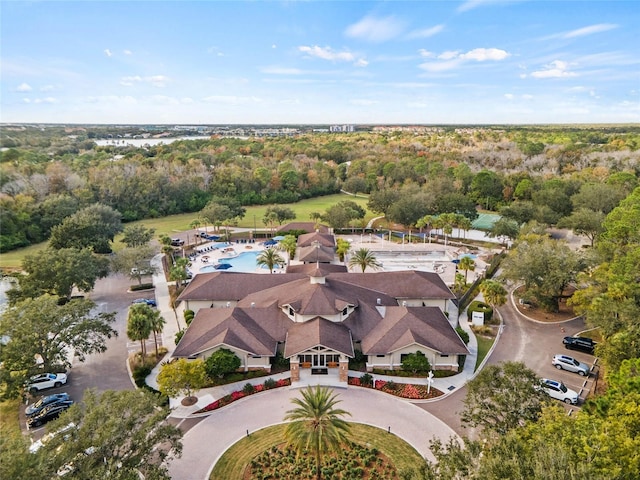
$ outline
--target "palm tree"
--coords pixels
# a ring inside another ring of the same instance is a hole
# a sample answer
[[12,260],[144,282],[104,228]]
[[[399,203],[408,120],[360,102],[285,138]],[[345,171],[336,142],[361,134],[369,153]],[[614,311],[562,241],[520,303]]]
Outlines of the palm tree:
[[480,286],[480,290],[484,298],[485,302],[494,307],[504,305],[506,302],[507,296],[507,292],[500,282],[495,280],[487,279],[489,280],[484,280]]
[[151,328],[147,310],[148,311],[152,308],[145,304],[135,304],[130,307],[127,324],[127,335],[130,340],[135,341],[140,341],[142,358],[143,362],[146,358],[146,349],[145,342],[151,332]]
[[257,266],[267,266],[272,274],[275,266],[281,266],[281,267],[285,265],[285,261],[279,253],[274,249],[267,249],[257,256],[256,261]]
[[297,244],[297,238],[293,235],[286,235],[284,239],[279,242],[278,248],[283,251],[287,252],[288,256],[287,265],[294,257],[296,252]]
[[[189,225],[191,229],[197,230],[202,224],[202,222],[198,219],[194,219]],[[200,243],[200,240],[201,238],[198,231],[195,236],[196,238],[196,244]]]
[[166,323],[166,321],[162,316],[159,311],[149,307],[148,308],[151,312],[148,319],[150,328],[154,338],[156,360],[158,360],[158,343],[157,334],[161,333]]
[[363,274],[368,267],[369,267],[375,270],[381,269],[382,265],[376,258],[369,249],[361,248],[355,252],[349,261],[349,267],[353,267],[357,266],[361,267]]
[[460,260],[459,265],[458,263],[458,268],[465,271],[464,282],[465,280],[465,286],[467,283],[467,277],[468,271],[474,271],[476,266],[475,262],[471,257],[467,256],[463,256]]
[[321,480],[321,458],[323,453],[329,450],[337,450],[346,439],[351,425],[340,417],[351,414],[345,410],[334,408],[339,401],[336,395],[332,395],[331,390],[326,387],[314,386],[301,391],[303,399],[296,398],[291,401],[299,407],[286,411],[285,421],[290,420],[285,429],[285,439],[299,452],[309,450],[314,454],[316,463],[316,479]]
[[339,257],[342,262],[346,261],[346,255],[350,249],[351,247],[351,243],[345,239],[339,238],[336,241],[336,253]]

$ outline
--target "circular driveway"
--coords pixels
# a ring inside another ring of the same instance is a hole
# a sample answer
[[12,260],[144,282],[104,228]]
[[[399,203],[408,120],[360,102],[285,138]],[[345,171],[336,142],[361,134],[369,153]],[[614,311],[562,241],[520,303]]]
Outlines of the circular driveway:
[[[282,423],[287,411],[296,407],[291,402],[291,398],[301,398],[300,388],[281,388],[244,398],[216,411],[188,431],[183,438],[183,456],[170,462],[168,466],[171,478],[175,480],[184,480],[207,479],[212,468],[223,453],[231,446],[249,433],[271,425]],[[424,457],[430,460],[434,460],[429,448],[431,439],[436,437],[446,442],[451,436],[458,437],[450,427],[431,414],[408,402],[378,391],[360,388],[334,389],[340,402],[337,407],[351,413],[347,420],[374,426],[391,431],[409,443]]]

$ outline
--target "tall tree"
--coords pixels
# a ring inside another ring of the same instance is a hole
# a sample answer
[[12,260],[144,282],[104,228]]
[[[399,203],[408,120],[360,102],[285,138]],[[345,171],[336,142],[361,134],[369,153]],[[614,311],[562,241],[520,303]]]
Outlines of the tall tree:
[[276,218],[279,225],[282,225],[285,221],[292,220],[296,219],[296,214],[294,210],[288,207],[276,205],[267,207],[265,214],[267,216],[271,213],[275,213]]
[[[32,299],[26,299],[7,309],[0,318],[0,338],[9,339],[0,345],[0,373],[6,385],[5,393],[9,396],[17,394],[24,380],[41,368],[48,371],[55,367],[69,368],[68,352],[70,349],[81,362],[85,360],[87,355],[104,352],[106,348],[106,340],[117,335],[117,331],[111,326],[115,319],[115,313],[94,313],[95,304],[87,299],[75,299],[63,305],[59,305],[56,297],[45,295]],[[41,362],[41,367],[36,366],[36,358]]]
[[96,253],[111,253],[111,244],[116,234],[122,231],[121,214],[109,206],[98,204],[94,204],[79,211],[68,217],[60,224],[52,228],[50,246],[55,249],[68,248],[81,248],[89,247]]
[[138,225],[131,225],[124,228],[123,235],[121,240],[127,247],[132,248],[141,247],[147,245],[152,239],[155,232],[155,228],[148,228],[140,224]]
[[167,408],[162,406],[158,397],[144,390],[122,391],[106,391],[100,394],[88,389],[83,396],[82,408],[76,404],[50,428],[54,431],[72,422],[74,427],[67,430],[64,435],[53,436],[36,454],[45,465],[48,472],[43,478],[56,478],[59,471],[64,470],[68,479],[104,478],[123,480],[143,478],[161,480],[170,478],[166,466],[169,459],[182,455],[181,430],[165,421],[168,414]]
[[603,223],[605,218],[605,214],[601,212],[592,210],[585,208],[580,208],[572,213],[570,216],[562,218],[558,223],[558,227],[563,228],[568,228],[572,230],[577,234],[586,236],[590,241],[591,246],[593,247],[596,237],[604,230]]
[[266,266],[269,270],[272,274],[274,269],[277,266],[283,267],[286,263],[280,254],[274,249],[264,249],[256,258],[256,264],[259,266]]
[[340,261],[345,261],[347,253],[348,253],[351,247],[351,243],[348,241],[342,238],[337,238],[336,241],[336,253],[339,257]]
[[293,235],[286,235],[284,239],[280,241],[279,246],[278,244],[279,249],[283,250],[283,251],[287,252],[288,257],[287,264],[294,258],[296,252],[297,246],[297,238]]
[[64,299],[69,299],[74,287],[83,292],[88,292],[92,290],[97,279],[106,277],[109,271],[109,260],[104,257],[94,255],[89,248],[80,249],[72,248],[55,249],[49,248],[39,253],[25,256],[23,262],[23,269],[26,274],[18,276],[18,288],[9,291],[8,296],[11,303],[26,298],[34,298],[43,294],[52,294]]
[[466,286],[467,283],[467,277],[468,271],[474,271],[476,266],[475,262],[471,257],[467,256],[463,256],[460,260],[459,265],[458,263],[458,268],[465,271],[464,280]]
[[577,274],[586,266],[583,258],[579,253],[574,251],[564,242],[552,239],[542,235],[529,234],[519,239],[516,246],[502,264],[503,271],[501,276],[510,280],[523,282],[526,293],[537,300],[546,310],[556,312],[559,308],[559,301],[568,285],[575,281]]
[[161,369],[157,379],[160,392],[169,397],[175,397],[184,393],[187,397],[191,397],[193,391],[196,391],[204,387],[207,383],[207,376],[204,363],[202,359],[188,360],[183,358],[175,361],[164,364]]
[[360,267],[363,273],[368,268],[375,270],[381,269],[382,265],[377,259],[373,253],[369,249],[363,248],[356,250],[349,260],[349,267]]
[[543,407],[548,401],[548,396],[542,389],[538,388],[539,380],[536,374],[522,363],[516,362],[506,362],[499,365],[490,365],[481,370],[479,374],[467,384],[468,388],[466,397],[463,401],[464,407],[461,417],[463,424],[473,427],[482,427],[487,434],[494,435],[504,435],[512,429],[523,425],[528,421],[535,421],[540,415]]
[[500,306],[505,304],[507,299],[507,292],[500,282],[491,279],[487,279],[482,282],[480,286],[480,290],[486,303],[494,307]]
[[285,437],[290,445],[300,452],[307,450],[311,451],[314,455],[316,463],[316,479],[321,480],[321,473],[322,455],[329,450],[336,450],[346,441],[349,430],[349,423],[340,418],[351,413],[335,407],[340,402],[336,395],[332,395],[331,390],[326,387],[319,386],[309,387],[301,391],[303,399],[295,398],[291,400],[297,407],[286,412],[285,421],[290,421],[285,430]]
[[154,273],[155,269],[151,264],[151,260],[155,252],[153,248],[149,245],[144,245],[136,247],[126,247],[116,252],[111,259],[111,270],[128,276],[132,279],[137,280],[140,286],[142,283],[142,277]]
[[134,304],[130,306],[127,322],[127,335],[130,340],[135,341],[140,341],[141,347],[141,354],[143,362],[146,358],[146,347],[145,343],[151,333],[151,322],[150,317],[152,312],[150,312],[151,308],[149,305],[143,304]]

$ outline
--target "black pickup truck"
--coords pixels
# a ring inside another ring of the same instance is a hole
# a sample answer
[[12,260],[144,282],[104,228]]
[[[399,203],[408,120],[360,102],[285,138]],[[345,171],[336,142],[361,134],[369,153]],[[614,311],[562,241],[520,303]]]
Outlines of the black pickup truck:
[[585,337],[577,337],[567,336],[563,338],[563,343],[566,349],[573,350],[577,350],[585,352],[593,355],[596,344],[592,339]]

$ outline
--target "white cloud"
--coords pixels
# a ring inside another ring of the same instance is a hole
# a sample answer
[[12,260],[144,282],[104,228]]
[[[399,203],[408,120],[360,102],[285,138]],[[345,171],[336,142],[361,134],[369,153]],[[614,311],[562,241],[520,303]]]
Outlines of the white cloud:
[[479,62],[492,61],[500,61],[508,58],[511,54],[504,50],[493,48],[477,48],[461,54],[459,51],[446,51],[436,56],[438,61],[427,62],[419,65],[421,69],[431,72],[440,72],[456,68],[466,62],[473,61]]
[[420,38],[428,38],[433,36],[443,31],[444,29],[444,25],[440,24],[429,28],[419,30],[415,30],[409,33],[407,37],[411,39]]
[[23,103],[31,103],[31,99],[27,98],[23,98]]
[[460,58],[466,60],[486,61],[489,60],[498,61],[503,60],[510,56],[510,54],[504,50],[493,48],[485,49],[487,48],[478,48],[470,51],[464,54],[460,55]]
[[109,50],[111,49],[105,49],[104,52],[107,57],[112,57],[113,53]]
[[355,61],[355,56],[351,53],[346,51],[340,52],[334,52],[330,47],[308,46],[299,46],[298,50],[309,55],[309,56],[319,58],[326,60],[335,61]]
[[455,58],[459,56],[459,51],[446,51],[442,53],[436,58],[443,60],[449,60]]
[[348,26],[345,32],[346,36],[376,43],[386,41],[394,38],[401,34],[405,27],[405,23],[394,16],[390,16],[382,18],[378,18],[368,15],[356,23]]
[[169,78],[163,75],[158,75],[143,77],[137,75],[133,76],[121,77],[120,84],[124,86],[132,86],[139,83],[147,83],[154,87],[160,88],[165,87],[170,80]]
[[505,3],[511,3],[504,0],[467,0],[461,5],[457,9],[458,12],[464,12],[480,7],[494,4]]
[[418,52],[419,53],[421,57],[428,58],[434,57],[435,55],[434,53],[429,51],[425,49],[419,49]]
[[367,60],[363,59],[358,59],[354,64],[355,66],[362,67],[366,67],[369,63]]
[[207,49],[207,53],[220,57],[224,57],[226,55],[216,46],[212,46]]
[[533,95],[527,94],[523,94],[522,97],[525,100],[532,100],[534,98]]
[[564,38],[572,38],[584,36],[607,31],[618,28],[619,26],[615,24],[610,24],[604,23],[602,24],[597,24],[585,27],[567,32],[561,35]]
[[532,77],[541,79],[548,78],[564,78],[573,77],[577,76],[577,73],[568,70],[569,66],[567,62],[556,60],[549,64],[545,65],[542,70],[535,71],[530,74]]
[[48,97],[44,98],[38,98],[33,100],[34,103],[39,104],[53,104],[58,103],[58,100],[56,98],[52,97]]
[[514,99],[514,95],[512,94],[504,94],[504,97],[508,99],[508,100],[512,100]]
[[131,50],[125,49],[123,52],[124,55],[131,55],[134,53]]
[[47,85],[40,87],[39,91],[44,92],[52,91],[56,88],[52,85]]
[[28,84],[24,82],[22,83],[15,89],[19,92],[27,92],[32,91],[32,87]]
[[277,47],[277,45],[276,44],[272,44],[271,48],[274,49],[278,48]]
[[176,99],[175,98],[163,95],[154,95],[150,98],[156,103],[157,103],[165,105],[178,105],[180,102]]

